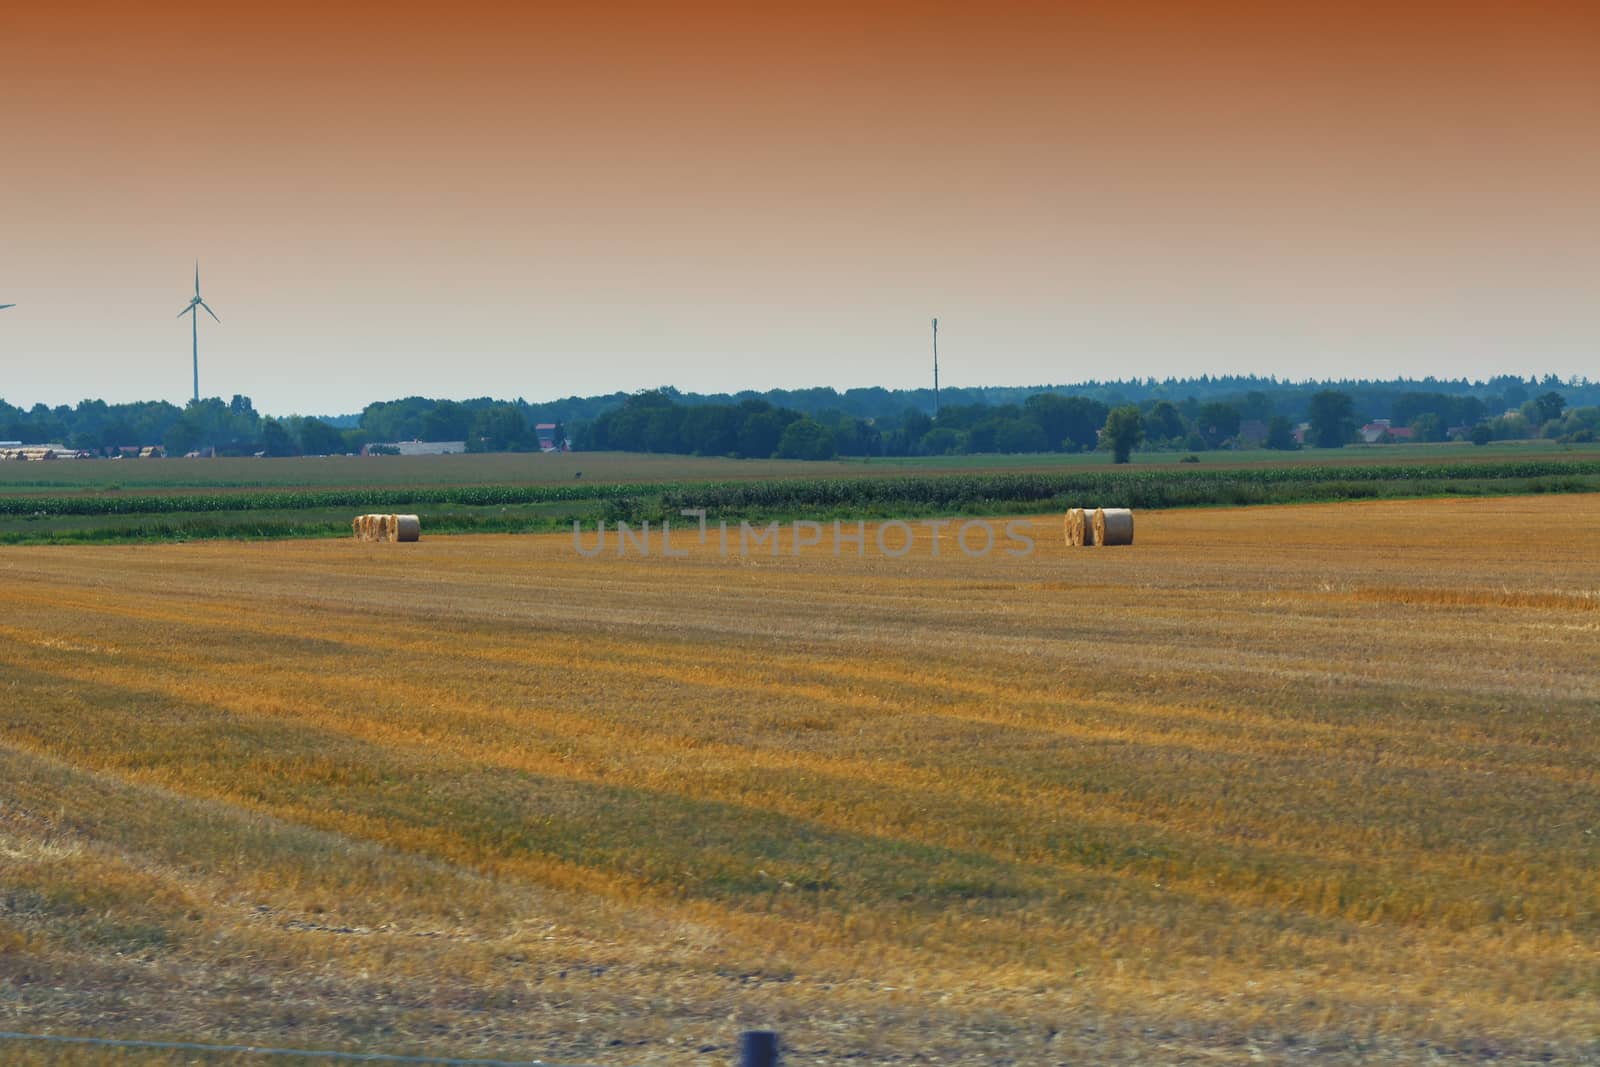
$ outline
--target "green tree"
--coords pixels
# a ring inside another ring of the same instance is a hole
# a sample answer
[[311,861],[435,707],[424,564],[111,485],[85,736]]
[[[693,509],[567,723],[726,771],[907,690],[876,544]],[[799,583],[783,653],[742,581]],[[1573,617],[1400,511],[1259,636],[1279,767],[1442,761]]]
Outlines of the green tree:
[[1071,418],[1067,397],[1052,393],[1039,393],[1027,397],[1022,406],[1026,416],[1039,426],[1047,442],[1046,449],[1059,450],[1066,444]]
[[367,431],[372,441],[383,442],[406,441],[423,436],[423,421],[426,413],[435,407],[435,401],[421,397],[409,397],[400,400],[371,403],[364,409],[360,418],[360,426]]
[[833,458],[836,454],[836,445],[831,431],[809,418],[801,418],[789,424],[782,433],[776,451],[778,458],[809,460],[824,460]]
[[1560,418],[1566,405],[1566,400],[1558,392],[1550,391],[1535,398],[1532,402],[1536,408],[1537,424],[1542,425],[1556,419]]
[[933,428],[933,420],[927,413],[915,409],[907,409],[902,418],[902,427],[899,432],[904,448],[903,454],[910,455],[919,454],[922,440]]
[[470,430],[473,417],[472,411],[456,401],[440,400],[433,409],[423,414],[421,418],[421,438],[431,441],[450,441],[465,440]]
[[993,453],[998,451],[998,437],[1001,424],[999,420],[990,418],[971,426],[965,433],[966,449],[969,453]]
[[843,455],[860,456],[881,455],[883,450],[882,434],[870,421],[851,416],[843,415],[832,428],[839,453]]
[[174,421],[168,429],[163,442],[167,456],[183,456],[200,448],[202,443],[203,427],[192,401],[188,409]]
[[1145,437],[1154,442],[1170,441],[1182,438],[1185,432],[1183,420],[1176,406],[1168,400],[1159,400],[1144,414],[1144,429]]
[[114,447],[131,444],[148,445],[149,441],[141,439],[131,423],[119,415],[113,415],[94,436],[94,442],[91,446]]
[[1430,412],[1419,415],[1411,421],[1410,426],[1413,432],[1413,440],[1420,442],[1435,442],[1444,440],[1444,425],[1437,414]]
[[1103,447],[1109,448],[1114,453],[1114,462],[1121,464],[1130,462],[1132,449],[1143,439],[1143,427],[1140,413],[1136,405],[1124,405],[1110,411],[1100,434]]
[[1104,424],[1109,410],[1107,405],[1099,401],[1079,396],[1065,397],[1068,416],[1064,447],[1074,451],[1092,451],[1098,446],[1098,432]]
[[924,455],[952,455],[959,454],[965,450],[966,444],[960,432],[947,426],[942,426],[930,430],[921,436],[917,446],[918,452]]
[[707,404],[691,408],[685,413],[680,429],[685,446],[695,454],[705,456],[725,456],[738,452],[739,436],[742,420],[739,410],[731,405],[719,404]]
[[1287,417],[1280,415],[1273,415],[1268,423],[1265,447],[1269,449],[1280,450],[1292,450],[1297,448],[1292,424]]
[[1211,402],[1202,406],[1197,417],[1197,431],[1205,437],[1209,446],[1213,448],[1237,434],[1242,418],[1238,409],[1231,404],[1220,402]]
[[1271,397],[1265,392],[1258,390],[1251,390],[1246,393],[1244,397],[1235,404],[1240,413],[1242,419],[1264,421],[1269,420],[1273,412],[1273,403]]
[[1335,390],[1322,390],[1313,395],[1310,401],[1308,417],[1311,426],[1310,435],[1315,446],[1321,448],[1341,448],[1350,440],[1355,430],[1354,402],[1348,394]]
[[525,446],[528,432],[527,423],[520,408],[515,405],[502,403],[490,406],[479,411],[475,416],[467,438],[469,451],[483,451],[487,452],[515,450]]
[[262,450],[269,456],[281,457],[294,455],[296,451],[293,440],[282,424],[275,419],[270,418],[263,421],[261,429],[261,438]]
[[754,412],[745,418],[739,433],[739,453],[746,458],[770,458],[775,453],[785,428],[785,421],[776,410],[764,410]]
[[1031,419],[1006,419],[1001,421],[996,434],[995,445],[996,451],[1003,453],[1024,453],[1049,451],[1050,447],[1045,430],[1037,423]]
[[342,454],[344,450],[344,436],[339,430],[315,418],[306,418],[299,424],[300,450],[307,455],[325,455]]

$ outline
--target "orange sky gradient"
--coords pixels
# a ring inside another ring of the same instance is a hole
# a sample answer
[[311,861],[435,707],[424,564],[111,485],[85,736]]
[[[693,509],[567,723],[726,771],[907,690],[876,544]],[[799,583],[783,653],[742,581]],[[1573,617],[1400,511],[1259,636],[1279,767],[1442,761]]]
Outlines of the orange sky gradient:
[[205,296],[223,323],[201,322],[201,393],[251,395],[263,412],[340,412],[403,395],[551,397],[671,384],[692,390],[928,383],[928,317],[939,315],[943,384],[1033,384],[1099,378],[1254,372],[1289,377],[1596,373],[1600,346],[1600,3],[1576,2],[803,3],[102,3],[4,4],[0,45],[0,304],[0,396],[16,404],[188,397],[191,270],[199,257]]

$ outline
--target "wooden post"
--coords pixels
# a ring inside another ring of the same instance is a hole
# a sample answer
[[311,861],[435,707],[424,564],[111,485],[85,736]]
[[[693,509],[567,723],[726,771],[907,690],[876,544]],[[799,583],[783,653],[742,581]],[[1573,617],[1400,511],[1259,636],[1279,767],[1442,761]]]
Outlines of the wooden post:
[[774,1031],[746,1031],[741,1034],[741,1049],[739,1067],[776,1067],[778,1060],[778,1034]]

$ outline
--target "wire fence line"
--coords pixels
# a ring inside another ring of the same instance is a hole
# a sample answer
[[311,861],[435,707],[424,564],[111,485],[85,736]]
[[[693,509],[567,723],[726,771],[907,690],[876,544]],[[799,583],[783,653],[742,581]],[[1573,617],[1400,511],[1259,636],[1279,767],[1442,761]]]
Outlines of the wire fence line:
[[[110,1048],[309,1058],[346,1062],[430,1065],[434,1067],[584,1067],[576,1064],[554,1064],[549,1061],[438,1057],[283,1048],[265,1046],[208,1044],[195,1042],[138,1040],[39,1034],[0,1031],[0,1042],[32,1042],[46,1045],[103,1047]],[[777,1034],[770,1031],[745,1031],[741,1036],[739,1067],[774,1067],[777,1063]]]

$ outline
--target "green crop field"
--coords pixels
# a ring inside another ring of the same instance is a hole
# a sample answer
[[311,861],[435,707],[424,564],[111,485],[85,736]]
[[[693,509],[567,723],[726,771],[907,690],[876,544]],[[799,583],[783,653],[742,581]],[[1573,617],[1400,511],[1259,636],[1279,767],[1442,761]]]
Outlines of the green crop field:
[[[54,461],[44,463],[0,462],[0,493],[129,492],[287,488],[416,487],[519,484],[553,485],[576,481],[615,483],[765,479],[784,477],[837,477],[880,476],[888,472],[939,473],[985,471],[1025,471],[1111,467],[1107,453],[982,455],[857,459],[816,462],[618,453],[494,453],[406,457],[328,457]],[[1194,463],[1185,463],[1179,452],[1134,453],[1133,466],[1164,468],[1311,465],[1363,465],[1477,463],[1519,459],[1600,459],[1600,446],[1563,447],[1549,441],[1505,442],[1481,448],[1462,444],[1395,445],[1287,452],[1261,450],[1196,453]]]
[[[1132,507],[1227,506],[1382,498],[1600,491],[1600,452],[1528,448],[1481,449],[1422,446],[1416,449],[1274,454],[1269,464],[1252,453],[1230,455],[1234,462],[1110,464],[1104,456],[991,457],[991,466],[875,462],[793,463],[605,454],[550,456],[507,455],[305,460],[135,461],[7,465],[7,473],[38,471],[33,485],[0,487],[0,543],[324,536],[346,534],[353,514],[367,511],[416,512],[429,532],[536,532],[598,518],[639,523],[677,520],[685,508],[706,508],[723,518],[837,518],[1019,513],[1072,506],[1089,501]],[[175,472],[169,482],[92,482],[107,472]],[[206,485],[195,472],[216,474]]]

